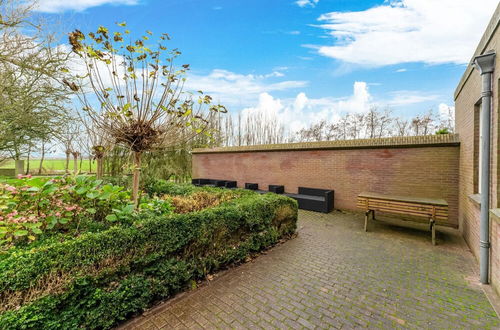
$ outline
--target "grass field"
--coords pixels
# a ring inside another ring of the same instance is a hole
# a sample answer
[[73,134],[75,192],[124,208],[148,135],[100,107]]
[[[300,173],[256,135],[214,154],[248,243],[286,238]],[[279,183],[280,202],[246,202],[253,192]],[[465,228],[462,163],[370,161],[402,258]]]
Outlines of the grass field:
[[[43,163],[43,172],[48,173],[61,172],[65,170],[66,159],[45,159]],[[38,173],[38,169],[40,164],[40,159],[30,159],[30,173]],[[81,172],[89,172],[90,166],[90,162],[88,159],[84,159],[81,164]],[[8,160],[1,164],[0,163],[0,168],[14,168],[14,160]],[[72,172],[74,168],[74,163],[72,158],[69,163],[69,168]],[[95,172],[96,168],[96,162],[92,160],[92,171]],[[80,159],[78,162],[78,166],[80,169]],[[25,169],[27,165],[27,161],[25,161]]]

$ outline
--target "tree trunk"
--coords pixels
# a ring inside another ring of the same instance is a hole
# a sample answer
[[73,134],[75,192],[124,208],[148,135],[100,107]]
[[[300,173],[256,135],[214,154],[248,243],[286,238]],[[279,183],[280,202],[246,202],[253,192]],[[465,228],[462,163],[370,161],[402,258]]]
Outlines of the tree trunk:
[[96,176],[99,180],[100,179],[103,177],[104,161],[103,157],[97,157],[96,160],[97,163]]
[[16,155],[15,162],[15,172],[16,178],[19,175],[23,175],[24,171],[24,160],[20,160]]
[[76,153],[73,154],[74,160],[74,174],[77,175],[78,173],[78,154]]
[[66,156],[65,171],[66,174],[69,174],[69,168],[70,156],[70,152],[66,151]]
[[133,152],[133,158],[134,156],[133,163],[134,167],[133,172],[132,196],[132,200],[136,208],[138,206],[139,196],[140,172],[141,174],[141,152]]
[[39,164],[38,175],[41,175],[42,173],[44,159],[45,153],[45,143],[42,143],[41,156],[40,162]]
[[82,155],[80,158],[79,168],[79,172],[81,173],[83,172],[82,169],[84,157]]
[[25,175],[28,175],[30,171],[30,159],[31,151],[31,147],[29,147],[27,155],[27,163]]
[[93,173],[92,172],[92,156],[93,155],[89,154],[89,174]]

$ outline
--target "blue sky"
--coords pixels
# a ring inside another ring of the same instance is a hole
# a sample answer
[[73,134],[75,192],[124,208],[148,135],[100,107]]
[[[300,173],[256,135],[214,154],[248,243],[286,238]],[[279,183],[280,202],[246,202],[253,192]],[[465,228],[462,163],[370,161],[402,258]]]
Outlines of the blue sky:
[[358,0],[77,0],[40,0],[39,12],[61,21],[63,29],[69,31],[76,28],[89,32],[99,25],[111,26],[116,22],[126,21],[130,30],[138,32],[148,29],[158,33],[166,32],[172,36],[171,46],[177,47],[182,51],[181,62],[191,64],[188,88],[204,90],[229,107],[231,111],[265,111],[277,114],[292,124],[293,130],[322,118],[331,120],[344,113],[366,111],[370,106],[389,107],[398,115],[405,117],[453,105],[453,92],[498,2],[494,0],[473,1],[467,0],[400,0],[388,1]]

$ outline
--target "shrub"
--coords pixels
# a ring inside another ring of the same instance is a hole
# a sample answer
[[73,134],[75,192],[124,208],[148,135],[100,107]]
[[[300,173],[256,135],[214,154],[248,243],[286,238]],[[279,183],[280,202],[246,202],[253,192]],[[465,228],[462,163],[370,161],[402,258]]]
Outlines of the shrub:
[[163,180],[152,180],[147,182],[146,181],[144,188],[145,192],[151,196],[174,195],[188,195],[193,193],[197,188],[190,184],[177,184],[169,181]]
[[269,194],[263,195],[244,193],[241,197],[198,212],[166,216],[142,213],[140,219],[130,226],[113,227],[108,230],[96,233],[87,233],[77,238],[11,254],[0,260],[0,329],[67,329],[84,328],[95,329],[110,328],[134,314],[139,313],[156,301],[169,297],[211,272],[233,263],[245,260],[247,256],[268,247],[296,230],[297,202],[284,196]]
[[190,195],[186,196],[175,196],[165,195],[164,198],[170,202],[174,209],[175,213],[186,213],[203,210],[203,209],[217,206],[224,202],[226,202],[238,197],[238,194],[233,191],[220,189],[216,192],[203,191],[203,190],[194,192]]

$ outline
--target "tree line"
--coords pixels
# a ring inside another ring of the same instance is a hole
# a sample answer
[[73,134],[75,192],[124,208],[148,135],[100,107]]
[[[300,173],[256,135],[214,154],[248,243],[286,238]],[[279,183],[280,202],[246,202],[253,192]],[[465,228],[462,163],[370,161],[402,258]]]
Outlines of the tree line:
[[218,131],[217,142],[219,146],[243,146],[250,145],[324,141],[358,139],[390,137],[397,136],[412,136],[454,133],[454,109],[448,106],[440,115],[431,110],[410,118],[396,117],[391,110],[372,106],[368,111],[361,113],[347,113],[334,120],[323,119],[312,123],[296,131],[287,131],[283,118],[266,115],[259,111],[239,113],[234,117],[230,115],[219,118],[216,126]]

